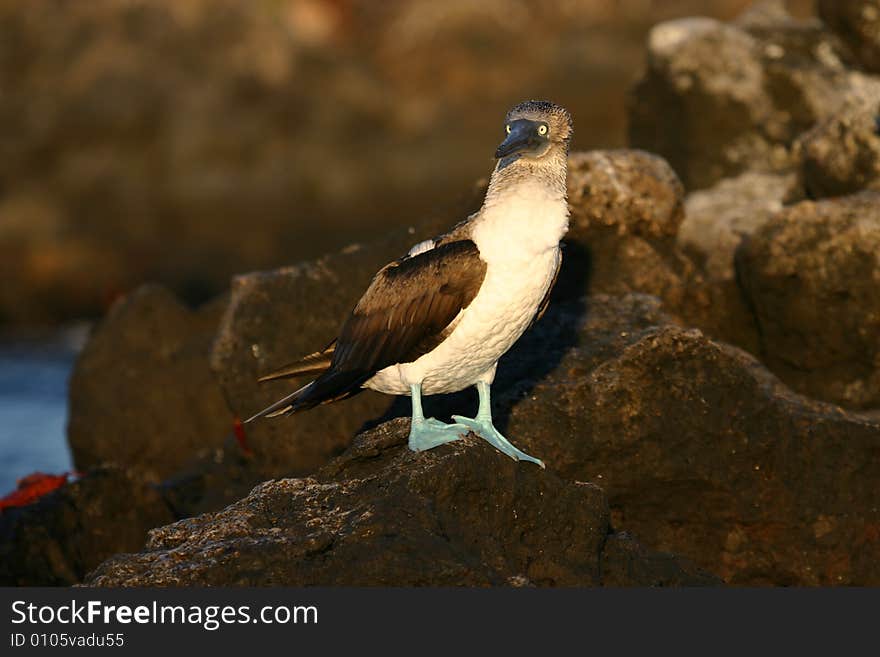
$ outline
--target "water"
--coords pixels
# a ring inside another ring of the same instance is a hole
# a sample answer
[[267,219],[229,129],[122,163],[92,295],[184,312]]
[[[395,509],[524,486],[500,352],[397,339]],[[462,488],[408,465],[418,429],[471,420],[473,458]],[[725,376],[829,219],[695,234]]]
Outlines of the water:
[[41,471],[56,474],[72,470],[73,466],[66,441],[67,385],[74,361],[86,331],[85,327],[78,327],[50,336],[26,339],[5,339],[0,342],[0,497],[14,489],[18,479],[34,471]]

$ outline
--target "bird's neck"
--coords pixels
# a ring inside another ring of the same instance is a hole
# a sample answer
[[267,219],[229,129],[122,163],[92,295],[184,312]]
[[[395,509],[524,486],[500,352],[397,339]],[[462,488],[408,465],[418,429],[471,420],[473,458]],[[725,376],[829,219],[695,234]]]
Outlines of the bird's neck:
[[484,209],[504,200],[512,194],[520,194],[524,188],[544,188],[548,196],[565,200],[567,195],[566,177],[567,173],[567,154],[562,147],[556,147],[541,159],[520,159],[507,164],[500,160],[492,173],[483,206]]
[[566,171],[567,159],[564,152],[549,154],[540,160],[520,160],[503,167],[499,164],[493,173],[485,199],[474,226],[473,235],[482,256],[487,260],[524,260],[555,249],[568,227],[568,208],[566,190]]

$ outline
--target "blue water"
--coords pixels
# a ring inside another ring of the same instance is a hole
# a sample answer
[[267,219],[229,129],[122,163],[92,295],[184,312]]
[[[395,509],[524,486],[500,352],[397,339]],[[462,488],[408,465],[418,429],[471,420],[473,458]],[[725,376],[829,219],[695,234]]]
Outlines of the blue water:
[[0,341],[0,497],[14,489],[19,478],[35,471],[60,473],[72,470],[71,457],[66,443],[67,385],[83,332],[78,329],[39,339]]

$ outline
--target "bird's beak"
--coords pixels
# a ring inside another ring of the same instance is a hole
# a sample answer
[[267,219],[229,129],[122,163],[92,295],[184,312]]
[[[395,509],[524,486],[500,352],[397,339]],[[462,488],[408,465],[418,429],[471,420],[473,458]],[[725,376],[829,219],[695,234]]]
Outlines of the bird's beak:
[[521,120],[510,123],[510,131],[505,139],[498,147],[495,153],[495,158],[500,159],[512,155],[535,149],[540,142],[535,132],[535,125],[532,121]]

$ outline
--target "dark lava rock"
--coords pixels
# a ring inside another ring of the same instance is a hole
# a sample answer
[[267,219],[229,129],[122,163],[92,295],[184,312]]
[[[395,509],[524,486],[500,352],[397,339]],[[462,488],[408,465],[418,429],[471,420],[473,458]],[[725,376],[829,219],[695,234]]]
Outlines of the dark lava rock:
[[721,283],[735,281],[734,253],[744,238],[752,234],[780,210],[788,197],[792,194],[795,183],[793,174],[746,172],[736,177],[724,179],[710,188],[693,192],[687,196],[685,203],[685,216],[678,234],[678,242],[682,249],[693,256],[709,280]]
[[613,552],[603,569],[603,550],[609,539],[609,515],[604,493],[592,484],[564,481],[549,472],[515,463],[474,437],[418,455],[405,448],[409,422],[396,419],[358,437],[349,450],[311,478],[270,481],[256,487],[248,497],[217,513],[189,519],[152,531],[145,552],[111,558],[90,575],[86,583],[95,586],[190,585],[514,585],[561,586],[602,584],[605,567],[612,583],[666,584],[717,583],[714,578],[683,562],[663,561],[648,551],[643,555],[619,537],[612,537]]
[[662,23],[651,29],[646,72],[634,89],[630,110],[630,144],[664,155],[689,188],[706,187],[724,176],[761,162],[768,162],[779,155],[754,127],[766,121],[772,112],[772,103],[764,87],[759,42],[742,30],[709,18],[689,18]]
[[608,536],[603,550],[602,573],[602,586],[713,586],[721,583],[718,578],[701,570],[688,561],[672,554],[658,552],[647,549],[624,531]]
[[145,286],[116,303],[108,315],[97,327],[77,361],[71,378],[68,438],[77,469],[85,470],[103,463],[112,463],[134,468],[148,480],[160,481],[200,454],[222,446],[232,430],[232,417],[208,365],[208,355],[223,303],[217,302],[194,312],[184,307],[168,290],[155,286]]
[[808,197],[814,199],[833,196],[840,196],[867,189],[880,189],[880,137],[878,133],[878,114],[880,110],[880,94],[871,99],[852,103],[801,136],[797,145],[801,152],[801,174],[803,186]]
[[855,408],[880,407],[880,192],[864,192],[856,195],[814,202],[805,201],[782,211],[755,233],[739,252],[737,262],[743,289],[760,329],[762,358],[783,380],[804,393]]
[[84,575],[113,554],[138,549],[143,545],[149,529],[173,520],[173,516],[158,492],[123,470],[111,468],[95,470],[79,480],[52,492],[30,505],[0,511],[0,586],[55,586],[70,585],[80,582]]
[[571,154],[569,169],[569,198],[571,210],[571,227],[566,239],[565,261],[553,300],[589,294],[610,294],[645,293],[661,298],[664,309],[686,323],[700,327],[717,337],[754,350],[757,342],[753,320],[733,277],[733,252],[741,236],[780,205],[782,197],[793,183],[793,175],[746,174],[740,182],[720,184],[718,189],[698,200],[695,193],[685,199],[681,182],[663,158],[636,149]]
[[755,354],[759,353],[759,342],[755,322],[751,310],[745,302],[735,274],[734,256],[739,244],[772,217],[797,190],[796,177],[793,173],[776,174],[747,171],[734,178],[725,178],[710,188],[693,192],[687,196],[685,204],[686,212],[678,236],[678,246],[698,264],[703,279],[694,282],[689,295],[702,303],[690,305],[683,314],[688,323],[699,327],[714,337],[737,345]]
[[880,3],[876,0],[818,0],[817,5],[818,13],[822,20],[850,46],[861,67],[868,71],[880,72]]
[[[677,250],[675,238],[683,217],[683,188],[677,176],[662,158],[641,151],[619,150],[573,153],[569,160],[569,204],[571,209],[570,228],[565,241],[576,248],[563,251],[565,259],[576,260],[569,269],[587,277],[590,292],[617,294],[637,291],[658,296],[675,308],[682,306],[687,279],[694,273],[694,265]],[[559,285],[567,284],[562,272]],[[577,293],[581,295],[585,292],[582,286]]]
[[646,72],[633,90],[630,106],[630,144],[665,156],[689,189],[706,188],[723,178],[748,170],[781,171],[792,168],[797,160],[791,146],[797,135],[836,111],[847,98],[861,96],[879,85],[876,79],[848,69],[848,50],[816,20],[798,21],[784,13],[769,11],[748,13],[736,23],[727,24],[708,18],[681,19],[659,24],[650,32]]
[[[89,582],[106,585],[214,583],[218,584],[652,584],[703,583],[710,581],[674,553],[733,584],[880,584],[880,459],[880,418],[857,414],[795,395],[748,354],[672,324],[656,298],[633,294],[620,297],[601,295],[556,304],[501,362],[493,396],[497,424],[519,447],[546,460],[547,472],[514,463],[473,438],[417,456],[404,449],[407,419],[393,421],[357,438],[348,451],[309,479],[269,483],[222,512],[180,522],[156,532],[144,553],[117,557],[99,568]],[[461,398],[431,397],[429,411],[463,411]],[[632,532],[649,551],[630,542],[620,531]],[[610,507],[611,521],[604,512],[604,494]],[[601,490],[575,481],[594,481]]]
[[565,478],[594,481],[608,493],[614,525],[632,532],[647,546],[687,557],[732,584],[880,584],[880,458],[880,420],[800,397],[782,385],[752,357],[735,348],[709,340],[698,331],[673,327],[651,312],[645,300],[636,296],[617,300],[592,299],[581,340],[566,352],[551,373],[539,380],[523,383],[528,393],[498,399],[499,405],[510,408],[504,431],[521,448],[544,459],[547,467]]

